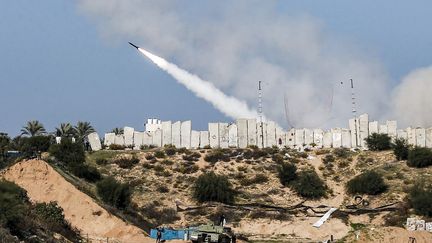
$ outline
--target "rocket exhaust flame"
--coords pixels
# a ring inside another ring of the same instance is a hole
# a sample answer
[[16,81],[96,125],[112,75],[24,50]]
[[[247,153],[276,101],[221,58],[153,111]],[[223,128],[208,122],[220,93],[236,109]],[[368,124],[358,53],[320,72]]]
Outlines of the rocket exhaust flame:
[[211,83],[202,79],[196,75],[190,73],[169,62],[164,59],[149,52],[139,47],[137,49],[160,68],[169,74],[180,83],[199,97],[209,102],[218,110],[227,116],[234,119],[243,118],[258,118],[259,116],[257,111],[248,107],[247,103],[234,97],[225,94]]

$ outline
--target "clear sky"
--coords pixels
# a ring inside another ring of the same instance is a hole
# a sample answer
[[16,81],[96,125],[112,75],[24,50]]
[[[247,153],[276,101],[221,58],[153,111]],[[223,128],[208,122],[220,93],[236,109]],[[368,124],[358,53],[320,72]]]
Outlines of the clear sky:
[[[156,117],[166,120],[179,120],[192,119],[194,129],[206,129],[208,121],[221,121],[229,119],[209,104],[193,95],[189,91],[144,58],[128,45],[127,41],[134,41],[123,35],[117,36],[113,42],[101,33],[101,26],[78,9],[75,1],[56,0],[34,1],[15,0],[1,2],[0,10],[0,130],[14,136],[27,121],[36,119],[42,122],[48,130],[52,130],[62,122],[90,121],[100,134],[117,127],[128,125],[142,130],[146,118]],[[432,2],[424,0],[412,1],[393,0],[379,1],[348,1],[344,0],[324,1],[297,0],[299,1],[280,1],[278,5],[281,13],[288,15],[306,14],[318,20],[327,35],[344,40],[380,62],[388,74],[393,85],[397,84],[401,78],[414,69],[432,64],[432,34],[430,30]]]

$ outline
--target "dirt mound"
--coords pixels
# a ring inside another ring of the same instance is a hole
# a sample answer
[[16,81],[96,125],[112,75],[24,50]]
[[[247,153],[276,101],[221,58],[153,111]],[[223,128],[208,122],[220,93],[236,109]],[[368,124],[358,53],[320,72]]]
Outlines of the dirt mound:
[[79,230],[82,236],[92,239],[107,239],[116,240],[122,242],[153,242],[153,240],[145,236],[145,233],[140,229],[127,223],[108,212],[100,206],[90,197],[77,189],[53,169],[50,165],[43,161],[39,160],[31,160],[18,163],[2,172],[2,176],[7,180],[14,182],[26,190],[31,201],[36,202],[45,202],[56,201],[63,208],[66,220],[75,228]]

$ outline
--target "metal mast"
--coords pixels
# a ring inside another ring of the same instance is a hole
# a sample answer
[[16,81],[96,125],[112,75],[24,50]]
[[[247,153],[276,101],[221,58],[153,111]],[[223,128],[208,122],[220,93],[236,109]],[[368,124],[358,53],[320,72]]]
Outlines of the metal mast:
[[351,92],[352,108],[352,112],[354,119],[355,129],[356,147],[358,146],[358,135],[357,118],[356,101],[354,88],[354,84],[353,79],[350,79],[351,83]]
[[261,130],[260,136],[261,138],[262,148],[264,148],[264,135],[263,122],[262,105],[262,89],[261,85],[262,81],[258,81],[258,106],[259,122]]

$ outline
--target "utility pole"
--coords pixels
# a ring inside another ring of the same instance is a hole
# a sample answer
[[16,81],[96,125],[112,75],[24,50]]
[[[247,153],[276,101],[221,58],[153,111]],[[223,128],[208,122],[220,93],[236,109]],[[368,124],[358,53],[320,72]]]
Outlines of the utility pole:
[[263,149],[264,147],[264,135],[263,122],[262,105],[262,87],[261,85],[262,81],[258,81],[258,107],[259,121],[261,132],[260,131],[261,143]]
[[350,79],[351,83],[351,91],[352,109],[352,113],[354,118],[355,130],[354,129],[355,134],[356,148],[358,145],[358,132],[359,132],[357,128],[357,118],[356,101],[355,97],[354,84],[353,79]]

